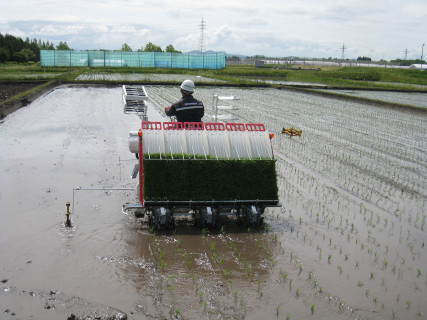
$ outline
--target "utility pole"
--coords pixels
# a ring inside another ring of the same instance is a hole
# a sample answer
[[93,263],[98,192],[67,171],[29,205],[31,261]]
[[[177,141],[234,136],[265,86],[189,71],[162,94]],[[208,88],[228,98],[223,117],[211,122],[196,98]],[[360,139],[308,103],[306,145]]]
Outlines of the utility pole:
[[421,71],[423,68],[423,62],[422,64],[423,58],[423,49],[425,44],[423,42],[422,47],[421,62]]

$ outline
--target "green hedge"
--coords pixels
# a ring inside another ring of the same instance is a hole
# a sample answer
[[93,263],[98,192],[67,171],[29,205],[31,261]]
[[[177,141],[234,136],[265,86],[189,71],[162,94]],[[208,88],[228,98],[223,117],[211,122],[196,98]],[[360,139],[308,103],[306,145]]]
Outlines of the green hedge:
[[277,180],[275,168],[275,160],[227,160],[223,159],[219,160],[196,156],[197,160],[192,156],[188,156],[176,155],[172,161],[171,155],[162,155],[162,160],[158,160],[160,155],[150,155],[151,160],[144,157],[143,167],[144,171],[144,199],[149,200],[190,200],[194,201],[227,200],[278,200]]

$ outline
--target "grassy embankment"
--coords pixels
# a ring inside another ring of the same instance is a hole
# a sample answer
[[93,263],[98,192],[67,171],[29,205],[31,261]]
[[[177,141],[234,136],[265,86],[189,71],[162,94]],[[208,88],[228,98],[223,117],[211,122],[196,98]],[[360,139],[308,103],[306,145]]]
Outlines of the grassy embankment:
[[420,91],[427,91],[427,72],[418,70],[384,68],[362,67],[323,67],[318,70],[301,68],[300,70],[290,69],[275,69],[274,67],[256,68],[249,66],[229,66],[222,70],[212,71],[219,79],[246,82],[256,80],[260,81],[269,80],[324,84],[329,87],[340,88],[386,89],[391,89],[409,91],[415,90]]
[[[266,83],[267,80],[323,84],[330,88],[341,88],[410,91],[418,91],[427,92],[427,72],[418,70],[364,67],[322,67],[316,70],[303,65],[300,70],[291,69],[279,68],[275,66],[267,66],[263,68],[257,68],[248,65],[228,66],[221,70],[199,70],[152,68],[100,68],[78,67],[73,68],[65,67],[41,67],[37,64],[24,65],[16,64],[0,64],[0,82],[15,82],[40,81],[42,85],[47,81],[74,83],[89,82],[74,80],[81,74],[117,73],[124,74],[128,73],[155,74],[184,74],[197,75],[226,81],[223,85],[261,85],[273,87],[290,86],[285,84],[277,84]],[[88,81],[92,83],[123,83],[123,81]],[[172,83],[175,81],[164,81],[164,83]],[[144,80],[148,84],[151,80]],[[159,83],[158,79],[155,83]]]

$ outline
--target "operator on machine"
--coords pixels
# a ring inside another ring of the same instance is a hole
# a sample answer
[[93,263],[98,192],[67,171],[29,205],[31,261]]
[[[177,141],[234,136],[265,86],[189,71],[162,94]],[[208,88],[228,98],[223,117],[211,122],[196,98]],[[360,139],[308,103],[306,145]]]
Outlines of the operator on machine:
[[202,102],[196,99],[192,96],[195,86],[193,81],[189,80],[186,80],[181,84],[180,89],[182,96],[180,100],[172,104],[172,106],[165,108],[165,112],[167,116],[176,116],[177,122],[202,122],[202,118],[204,115],[204,106]]

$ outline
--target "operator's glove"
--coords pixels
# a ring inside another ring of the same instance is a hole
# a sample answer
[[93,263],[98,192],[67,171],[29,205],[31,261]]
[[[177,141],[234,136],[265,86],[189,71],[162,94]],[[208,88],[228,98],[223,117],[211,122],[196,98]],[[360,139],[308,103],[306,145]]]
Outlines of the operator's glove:
[[165,110],[165,114],[166,112],[167,114],[170,109],[170,107],[165,107],[164,112]]

